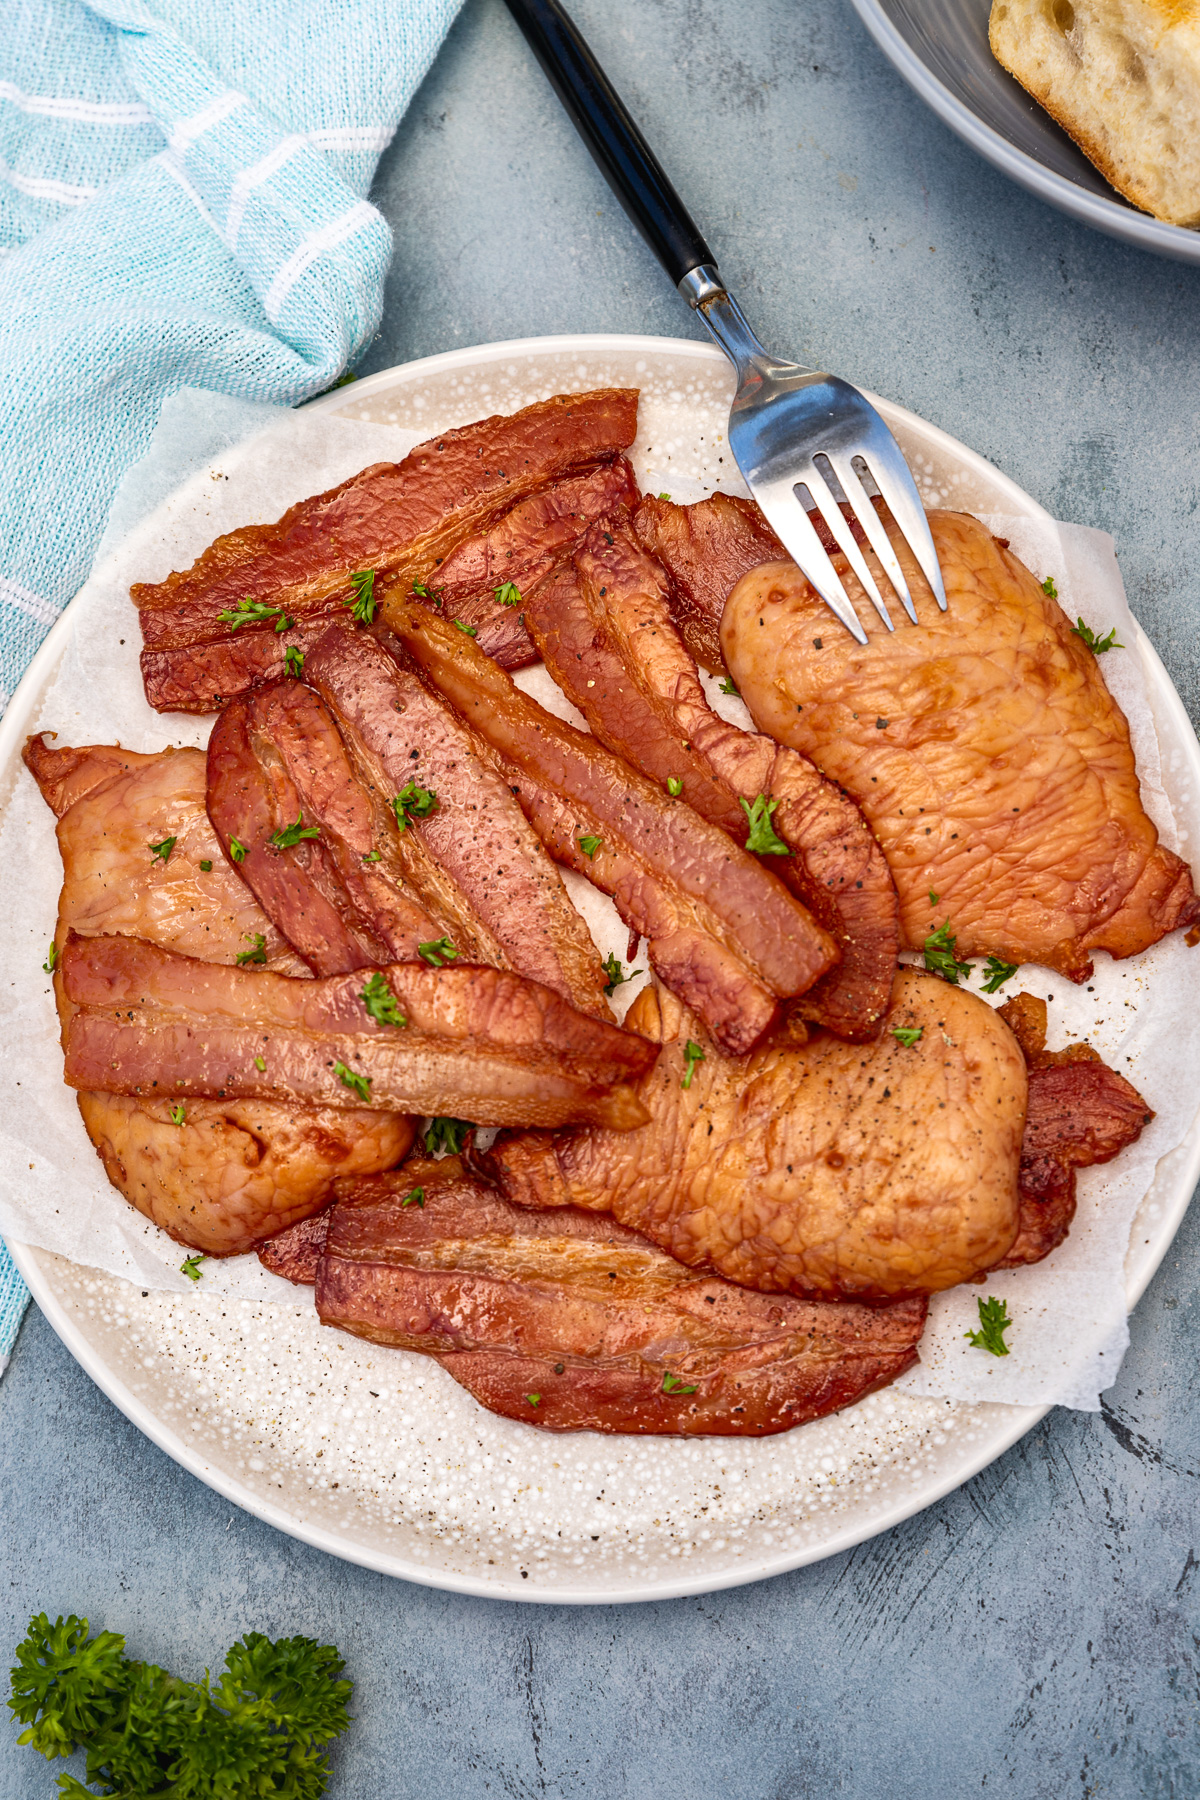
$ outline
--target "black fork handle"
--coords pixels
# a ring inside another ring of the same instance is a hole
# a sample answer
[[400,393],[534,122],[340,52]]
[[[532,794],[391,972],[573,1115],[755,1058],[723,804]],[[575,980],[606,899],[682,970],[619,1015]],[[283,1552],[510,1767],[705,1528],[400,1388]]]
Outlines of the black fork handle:
[[617,198],[676,286],[696,267],[714,262],[711,252],[648,144],[584,39],[559,0],[505,0],[510,11],[564,107]]

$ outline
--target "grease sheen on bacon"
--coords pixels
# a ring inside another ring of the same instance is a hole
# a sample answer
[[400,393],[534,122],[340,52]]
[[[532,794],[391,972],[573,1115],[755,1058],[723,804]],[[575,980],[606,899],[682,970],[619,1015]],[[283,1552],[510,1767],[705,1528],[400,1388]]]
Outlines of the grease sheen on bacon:
[[[159,710],[211,711],[255,681],[284,673],[285,647],[308,648],[315,622],[335,616],[354,599],[348,576],[363,569],[395,578],[402,594],[413,581],[426,579],[460,541],[484,530],[524,497],[570,471],[608,461],[629,447],[637,429],[637,390],[599,390],[586,395],[559,395],[507,416],[495,416],[443,434],[417,447],[399,464],[375,464],[334,489],[300,502],[271,525],[244,527],[217,539],[189,570],[131,588],[143,630],[142,668],[148,701]],[[279,609],[296,623],[292,632],[241,626],[235,633],[217,617],[248,599]]]
[[[392,964],[381,973],[407,1024],[380,1024],[363,1003],[363,972],[303,981],[253,969],[224,967],[172,955],[133,938],[68,936],[60,961],[65,995],[76,1008],[64,1035],[68,1085],[121,1093],[275,1099],[456,1117],[487,1125],[604,1122],[619,1130],[642,1121],[645,1111],[629,1086],[646,1072],[657,1052],[646,1040],[574,1011],[558,995],[536,983],[493,968]],[[362,1094],[339,1077],[337,1064],[370,1085]]]

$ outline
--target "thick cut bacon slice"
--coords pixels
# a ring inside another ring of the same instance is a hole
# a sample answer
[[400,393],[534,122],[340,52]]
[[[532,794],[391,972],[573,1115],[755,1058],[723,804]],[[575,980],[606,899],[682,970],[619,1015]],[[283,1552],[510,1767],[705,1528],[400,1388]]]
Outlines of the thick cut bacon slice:
[[[58,840],[65,871],[55,940],[61,950],[68,932],[136,934],[188,955],[226,963],[260,944],[269,968],[299,974],[304,967],[223,859],[204,807],[204,752],[189,749],[144,756],[107,746],[53,749],[42,736],[29,740],[24,758],[58,819]],[[380,1171],[402,1158],[413,1142],[412,1122],[396,1114],[230,1100],[188,1102],[182,1125],[170,1101],[83,1091],[77,1096],[84,1124],[112,1183],[136,1208],[179,1241],[215,1257],[243,1252],[326,1203],[335,1174]],[[56,977],[56,995],[64,1027],[72,1009]],[[175,839],[164,858],[150,849]]]
[[645,1112],[629,1084],[643,1076],[657,1054],[652,1043],[572,1010],[558,995],[535,983],[493,968],[392,964],[380,976],[406,1023],[383,1023],[368,1009],[362,972],[312,981],[202,963],[127,937],[86,938],[70,935],[61,958],[64,994],[78,1009],[65,1030],[66,1078],[71,1086],[121,1093],[266,1099],[292,1098],[305,1104],[349,1106],[469,1119],[481,1124],[604,1122],[618,1130],[641,1122]]
[[782,559],[786,554],[757,505],[741,497],[717,492],[704,501],[686,507],[649,495],[643,497],[634,516],[634,527],[640,543],[665,566],[672,580],[674,616],[687,648],[700,665],[714,674],[725,671],[719,628],[725,601],[743,575],[764,563]]
[[323,637],[309,659],[305,674],[334,710],[367,781],[390,799],[414,783],[437,797],[431,813],[410,812],[400,844],[412,887],[433,913],[462,919],[471,936],[462,939],[452,923],[448,934],[462,954],[473,937],[480,961],[510,968],[555,990],[579,1010],[607,1020],[612,1016],[605,995],[606,972],[583,921],[571,903],[557,871],[482,744],[442,700],[428,689],[394,638],[388,647],[371,635],[334,626]]
[[[208,810],[226,853],[261,905],[317,975],[329,975],[391,961],[416,960],[419,945],[451,936],[461,958],[471,962],[494,961],[491,934],[476,931],[465,906],[428,908],[416,894],[433,888],[436,900],[444,900],[444,881],[409,880],[413,863],[425,864],[410,833],[397,834],[395,817],[377,786],[359,779],[329,709],[311,688],[291,680],[271,684],[227,704],[214,726],[207,752]],[[298,823],[318,835],[280,844],[278,839]]]
[[516,1208],[449,1158],[439,1162],[411,1161],[392,1176],[344,1185],[338,1205],[314,1224],[324,1242],[296,1243],[282,1255],[273,1244],[262,1259],[296,1279],[313,1278],[321,1320],[373,1341],[431,1354],[488,1409],[551,1430],[754,1436],[778,1432],[848,1405],[910,1366],[926,1315],[923,1299],[875,1309],[754,1294],[719,1279],[701,1277],[616,1222],[569,1207],[547,1215]]
[[[1008,962],[1038,962],[1082,983],[1092,971],[1091,950],[1127,957],[1200,918],[1200,904],[1188,866],[1164,846],[1143,807],[1126,719],[1105,686],[1099,661],[1029,571],[977,519],[935,510],[929,518],[949,596],[949,612],[939,613],[915,564],[906,565],[922,623],[889,634],[860,606],[871,643],[864,649],[835,627],[793,563],[771,563],[743,577],[725,605],[721,630],[727,664],[759,728],[808,756],[856,797],[887,855],[900,897],[902,943],[919,949],[930,930],[949,920],[961,956],[995,954]],[[895,538],[902,564],[910,552]]]
[[[456,544],[488,527],[516,502],[564,474],[610,460],[630,446],[636,431],[637,391],[602,390],[588,394],[555,396],[510,416],[494,416],[418,445],[402,463],[374,465],[327,493],[302,501],[272,525],[246,527],[217,539],[188,571],[171,574],[164,582],[135,584],[130,593],[141,616],[145,644],[142,665],[148,701],[160,710],[211,711],[255,680],[283,674],[286,647],[305,648],[306,624],[352,601],[349,578],[356,570],[394,577],[402,594],[413,580],[423,581]],[[220,622],[220,612],[234,612],[248,600],[277,612],[264,630]],[[294,621],[298,634],[273,629],[285,619]]]
[[774,1018],[778,999],[805,992],[839,958],[835,943],[773,875],[729,837],[580,731],[558,719],[514,686],[511,678],[448,622],[412,604],[404,615],[392,617],[397,634],[431,681],[502,761],[526,815],[555,859],[572,867],[612,896],[624,923],[647,939],[649,960],[662,980],[690,1004],[720,1043],[732,1052],[749,1050]]
[[487,532],[458,545],[430,576],[429,599],[448,618],[475,629],[479,646],[505,668],[516,669],[536,662],[539,655],[526,629],[523,610],[526,598],[594,521],[619,507],[637,505],[638,493],[632,467],[620,456],[612,463],[557,482],[519,503]]
[[839,944],[843,960],[788,1010],[858,1042],[875,1038],[888,1003],[899,948],[896,893],[884,856],[853,800],[821,776],[808,758],[722,720],[710,707],[693,661],[671,618],[666,575],[660,563],[640,549],[623,518],[611,515],[588,531],[573,559],[574,565],[543,583],[526,601],[526,617],[548,669],[602,742],[663,785],[673,778],[694,810],[746,843],[749,808],[761,799],[773,800],[773,831],[795,854],[770,857],[769,866]]
[[1029,1093],[1020,1167],[1020,1224],[1016,1241],[998,1267],[1009,1268],[1040,1261],[1066,1238],[1076,1209],[1076,1168],[1109,1162],[1136,1139],[1155,1114],[1126,1079],[1106,1066],[1089,1044],[1077,1043],[1058,1053],[1045,1050],[1047,1011],[1045,999],[1023,992],[998,1009],[1017,1037],[1029,1067]]
[[[884,1035],[871,1046],[848,1045],[823,1034],[801,1048],[760,1048],[746,1061],[728,1060],[709,1047],[702,1062],[690,1069],[685,1044],[695,1025],[669,995],[648,989],[633,1003],[630,1025],[663,1042],[660,1059],[638,1090],[652,1117],[647,1125],[623,1138],[595,1131],[499,1138],[488,1163],[512,1200],[535,1207],[571,1204],[611,1214],[686,1264],[763,1291],[880,1301],[952,1287],[999,1261],[1012,1247],[1018,1228],[1017,1178],[1027,1087],[1025,1064],[1011,1032],[986,1003],[929,975],[899,971]],[[897,1041],[893,1028],[921,1032],[914,1044]]]

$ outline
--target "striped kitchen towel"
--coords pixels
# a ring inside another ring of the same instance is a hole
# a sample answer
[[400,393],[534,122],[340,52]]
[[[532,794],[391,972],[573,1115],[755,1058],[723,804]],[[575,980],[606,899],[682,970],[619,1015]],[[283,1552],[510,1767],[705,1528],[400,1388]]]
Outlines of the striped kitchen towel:
[[[49,626],[85,579],[120,477],[146,446],[165,397],[186,386],[277,404],[295,404],[324,389],[363,351],[378,323],[391,245],[389,226],[365,198],[376,166],[462,0],[55,0],[10,0],[0,51],[0,702],[4,705]],[[20,1316],[21,1278],[0,1248],[0,1359],[6,1356]]]

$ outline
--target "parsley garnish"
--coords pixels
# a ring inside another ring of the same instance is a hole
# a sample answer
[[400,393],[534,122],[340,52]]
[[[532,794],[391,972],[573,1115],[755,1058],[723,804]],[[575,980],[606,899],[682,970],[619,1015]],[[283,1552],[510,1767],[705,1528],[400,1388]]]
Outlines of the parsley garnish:
[[635,969],[626,974],[622,964],[613,952],[604,959],[602,966],[608,978],[604,990],[607,995],[611,995],[617,986],[631,980],[642,971]]
[[520,591],[515,584],[510,581],[506,581],[497,586],[494,591],[495,599],[502,605],[508,607],[519,606],[522,602],[522,597]]
[[696,1384],[686,1385],[681,1378],[669,1373],[664,1373],[662,1388],[662,1392],[669,1394],[685,1395],[695,1393],[697,1389]]
[[536,1408],[540,1404],[541,1398],[540,1393],[531,1392],[524,1396],[527,1402],[532,1406]]
[[927,971],[936,973],[952,984],[957,985],[961,976],[969,974],[974,966],[969,962],[956,959],[956,936],[951,933],[948,920],[937,931],[928,935],[923,945],[925,966]]
[[169,1115],[172,1123],[178,1127],[182,1127],[186,1121],[186,1110],[183,1104],[179,1103],[171,1109]]
[[251,940],[253,946],[250,950],[238,954],[236,958],[236,966],[243,967],[253,964],[264,965],[267,961],[265,945],[265,936],[260,933],[246,933],[245,936]]
[[423,582],[415,581],[412,585],[411,592],[419,598],[432,601],[435,606],[441,607],[444,590],[429,589]]
[[983,1349],[996,1356],[1004,1356],[1010,1353],[1003,1334],[1013,1322],[1008,1316],[1006,1301],[994,1298],[978,1298],[977,1302],[980,1325],[979,1331],[969,1331],[964,1334],[972,1346]]
[[402,833],[413,819],[428,817],[437,805],[437,793],[410,781],[391,802],[398,828]]
[[425,1189],[421,1186],[416,1186],[401,1201],[402,1210],[413,1204],[423,1209],[425,1204]]
[[663,491],[658,494],[658,499],[661,501],[670,501],[671,497],[670,492]]
[[1080,617],[1071,629],[1073,634],[1079,635],[1094,654],[1100,655],[1114,648],[1125,648],[1116,639],[1116,627],[1112,628],[1103,638],[1098,638]]
[[199,864],[199,867],[202,872],[212,872],[213,864],[210,859],[202,859]]
[[427,1155],[436,1155],[440,1153],[457,1154],[462,1151],[468,1135],[473,1128],[469,1122],[451,1117],[440,1116],[433,1118],[424,1138],[424,1145]]
[[248,848],[235,837],[231,837],[229,844],[229,854],[234,864],[239,864],[246,858]]
[[740,697],[740,691],[731,679],[725,678],[719,683],[719,691],[724,694],[735,697]]
[[261,1056],[256,1056],[253,1060],[255,1069],[261,1073],[265,1073],[266,1069],[266,1064],[265,1059]]
[[685,1073],[681,1081],[681,1088],[690,1089],[693,1081],[696,1065],[705,1059],[705,1050],[698,1044],[690,1039],[686,1041],[684,1049]]
[[779,803],[777,799],[758,794],[752,806],[743,798],[739,798],[739,803],[747,815],[749,826],[746,848],[755,854],[790,854],[789,847],[773,830],[772,816]]
[[164,866],[169,863],[171,854],[177,841],[176,836],[170,836],[156,844],[149,845],[153,858],[162,860]]
[[298,646],[287,646],[284,653],[286,673],[294,678],[299,679],[303,670],[305,659],[305,654]]
[[199,1264],[208,1258],[200,1252],[187,1257],[180,1266],[180,1272],[191,1281],[198,1282],[202,1277]]
[[89,1639],[89,1621],[72,1615],[51,1624],[44,1613],[30,1619],[28,1635],[16,1648],[9,1707],[25,1730],[19,1739],[50,1759],[85,1749],[87,1787],[66,1774],[59,1779],[62,1792],[89,1800],[94,1791],[146,1800],[158,1795],[221,1796],[223,1800],[254,1800],[269,1794],[293,1800],[315,1800],[326,1791],[328,1768],[323,1749],[347,1727],[350,1683],[337,1679],[344,1666],[336,1650],[300,1636],[272,1642],[260,1633],[249,1633],[229,1650],[218,1679],[186,1682],[162,1668],[126,1657],[124,1636],[102,1631]]
[[369,978],[359,996],[369,1015],[381,1024],[397,1027],[404,1027],[408,1020],[402,1013],[398,1003],[382,973],[376,970]]
[[278,621],[274,628],[278,634],[292,628],[294,621],[286,615],[282,608],[269,606],[264,603],[255,601],[247,596],[233,609],[218,614],[218,621],[230,624],[231,630],[235,632],[243,625],[254,623],[266,623],[273,619]]
[[1018,973],[1019,966],[1005,962],[993,955],[989,955],[985,967],[985,978],[981,990],[988,993],[997,993],[1002,985]]
[[334,1061],[334,1072],[341,1084],[354,1093],[365,1103],[369,1101],[372,1078],[353,1071],[341,1061]]
[[1058,599],[1058,593],[1053,576],[1048,576],[1041,584],[1042,590],[1044,594],[1053,599]]
[[666,783],[667,791],[671,797],[679,797],[682,792],[682,782],[679,778],[673,777],[668,777]]
[[370,625],[373,621],[377,603],[374,596],[375,571],[369,570],[351,573],[349,579],[354,592],[355,599],[345,602],[350,608],[353,619],[357,622]]
[[320,832],[318,827],[304,825],[301,811],[294,823],[274,832],[268,841],[271,847],[280,850],[297,846],[301,840],[319,838]]
[[382,852],[377,848],[363,854],[362,861],[366,863],[375,863],[380,861],[382,857]]
[[895,1027],[891,1029],[891,1033],[903,1047],[912,1047],[919,1042],[923,1034],[923,1027]]
[[474,639],[478,636],[477,626],[470,624],[465,624],[460,620],[456,618],[453,622],[455,627],[461,632]]
[[931,907],[936,908],[940,900],[940,896],[930,888],[929,893],[929,900]]
[[585,835],[577,839],[579,847],[590,860],[594,860],[595,854],[602,845],[603,840],[599,836]]
[[42,966],[45,973],[53,973],[56,965],[58,956],[57,947],[53,939],[49,945],[47,957]]
[[441,968],[445,962],[455,960],[458,954],[449,936],[444,936],[437,940],[419,944],[417,948],[419,956],[431,966]]

